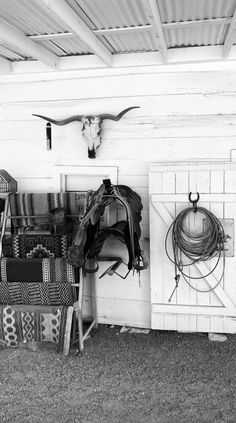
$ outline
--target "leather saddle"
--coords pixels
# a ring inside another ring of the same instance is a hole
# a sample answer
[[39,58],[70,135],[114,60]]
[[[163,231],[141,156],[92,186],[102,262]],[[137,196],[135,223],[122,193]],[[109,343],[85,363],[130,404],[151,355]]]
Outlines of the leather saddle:
[[[68,256],[72,264],[77,268],[82,266],[85,270],[94,272],[98,270],[98,265],[99,255],[102,249],[104,242],[109,238],[116,238],[126,245],[129,259],[127,264],[128,270],[128,274],[130,270],[134,270],[139,271],[147,268],[148,264],[140,247],[139,241],[141,234],[140,222],[142,218],[141,213],[143,208],[140,196],[128,186],[124,185],[112,185],[110,180],[103,180],[103,183],[97,191],[91,191],[87,197],[85,208],[85,212],[71,246],[68,252]],[[125,210],[126,216],[125,220],[119,221],[109,227],[101,228],[100,223],[100,218],[104,215],[105,208],[114,201],[116,205],[121,204]],[[86,259],[95,261],[96,265],[93,269],[86,269]]]

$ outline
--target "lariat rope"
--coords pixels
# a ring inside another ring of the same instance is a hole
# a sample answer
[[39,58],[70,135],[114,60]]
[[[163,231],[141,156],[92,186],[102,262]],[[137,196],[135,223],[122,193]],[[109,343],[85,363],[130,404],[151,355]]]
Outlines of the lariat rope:
[[[167,233],[165,241],[165,250],[169,259],[175,266],[175,287],[169,299],[169,303],[173,295],[178,286],[181,274],[191,288],[199,292],[209,292],[214,290],[220,283],[223,277],[225,268],[225,244],[226,240],[229,236],[225,235],[223,227],[220,221],[208,210],[202,207],[197,207],[195,202],[190,200],[193,204],[193,208],[189,207],[181,211],[170,226]],[[214,287],[204,290],[195,287],[188,281],[192,279],[196,280],[205,278],[214,272],[219,263],[221,256],[223,260],[223,266],[221,276]],[[216,262],[211,270],[207,274],[200,276],[191,276],[187,274],[185,268],[203,261],[211,260],[210,259],[216,258]],[[172,241],[173,259],[168,252],[167,242],[172,231]],[[200,218],[201,228],[190,228],[191,217],[194,222]]]

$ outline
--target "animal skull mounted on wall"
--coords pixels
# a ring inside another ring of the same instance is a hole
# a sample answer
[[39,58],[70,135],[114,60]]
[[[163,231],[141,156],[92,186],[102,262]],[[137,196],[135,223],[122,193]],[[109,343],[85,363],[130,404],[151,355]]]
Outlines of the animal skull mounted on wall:
[[45,116],[34,114],[33,115],[41,118],[47,121],[60,126],[68,124],[72,122],[77,121],[82,122],[82,132],[83,136],[87,139],[88,145],[88,158],[96,158],[96,152],[97,148],[101,145],[101,132],[102,128],[101,127],[103,120],[108,119],[115,121],[119,121],[127,112],[135,108],[139,108],[139,106],[134,106],[125,109],[117,115],[107,114],[102,114],[95,116],[89,116],[77,115],[61,120],[55,120]]

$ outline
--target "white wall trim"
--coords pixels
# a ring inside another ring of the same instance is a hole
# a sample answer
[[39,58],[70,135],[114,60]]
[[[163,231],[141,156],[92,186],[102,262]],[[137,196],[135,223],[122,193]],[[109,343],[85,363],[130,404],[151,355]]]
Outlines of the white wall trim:
[[74,165],[70,166],[66,165],[66,166],[60,165],[62,166],[54,166],[54,173],[53,177],[55,189],[57,191],[66,191],[66,176],[70,175],[79,176],[85,178],[92,175],[97,177],[101,179],[101,183],[102,185],[102,179],[110,178],[112,183],[117,184],[118,182],[118,166],[78,166]]
[[196,69],[196,65],[200,65],[200,69],[208,69],[209,64],[214,63],[212,69],[223,68],[221,69],[236,67],[236,46],[233,46],[227,59],[223,60],[223,46],[211,46],[201,47],[196,47],[176,48],[168,51],[168,64],[163,64],[161,56],[159,52],[121,54],[113,55],[113,64],[112,68],[107,69],[105,64],[95,55],[59,58],[59,63],[60,71],[56,71],[37,61],[28,61],[12,62],[12,74],[0,75],[0,83],[6,81],[17,81],[17,75],[20,78],[22,74],[32,78],[31,73],[36,80],[40,77],[51,79],[54,78],[60,79],[68,76],[67,72],[82,71],[91,72],[102,71],[102,73],[114,75],[117,70],[124,68],[130,69],[135,67],[142,68],[153,66],[157,72],[183,71]]

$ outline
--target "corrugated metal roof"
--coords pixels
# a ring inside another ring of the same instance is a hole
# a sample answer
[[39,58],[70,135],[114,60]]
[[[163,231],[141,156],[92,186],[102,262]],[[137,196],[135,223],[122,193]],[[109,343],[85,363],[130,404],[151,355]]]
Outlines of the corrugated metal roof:
[[91,52],[88,48],[87,46],[83,45],[83,43],[78,39],[80,38],[73,37],[75,38],[63,39],[58,39],[46,41],[40,41],[40,45],[44,46],[45,47],[52,52],[59,56],[68,56],[75,55],[90,54]]
[[142,25],[149,22],[149,20],[146,9],[147,5],[147,1],[145,0],[96,0],[68,0],[68,2],[72,7],[83,19],[91,29],[114,28],[130,27],[131,26]]
[[[160,0],[158,1],[161,18],[163,23],[184,22],[220,18],[230,17],[233,15],[235,8],[235,0]],[[164,30],[166,40],[168,47],[193,46],[197,46],[218,45],[223,43],[228,29],[228,24],[226,25],[215,24],[209,23],[209,24],[190,26],[185,28],[181,27],[172,29]]]
[[179,22],[208,19],[213,18],[228,17],[233,15],[235,8],[235,0],[158,0],[158,4],[162,21],[163,23],[172,22]]
[[201,27],[197,28],[182,28],[170,30],[165,31],[165,36],[167,44],[169,48],[188,46],[197,46],[218,45],[223,43],[225,31],[225,25],[219,25],[217,26],[210,26],[210,28],[206,26]]
[[[234,15],[236,16],[236,0],[89,0],[64,0],[65,4],[80,18],[106,50],[112,54],[140,52],[152,52],[157,51],[160,45],[162,49],[195,46],[206,46],[223,45],[227,38],[227,34]],[[14,28],[51,53],[57,57],[94,54],[94,49],[91,44],[78,35],[63,16],[59,17],[43,0],[0,0],[0,19]],[[33,55],[28,54],[18,43],[14,45],[8,43],[6,39],[2,41],[4,33],[1,38],[1,24],[0,26],[0,57],[12,61],[36,59]],[[156,14],[151,9],[153,5],[160,17],[160,24],[158,29],[158,21],[150,17]],[[56,34],[55,37],[41,39],[35,36]],[[69,33],[68,37],[59,37],[58,34],[65,34]],[[232,32],[233,42],[236,41],[233,30]],[[161,33],[165,35],[161,41]],[[224,17],[229,19],[223,22]]]
[[13,53],[10,48],[11,47],[5,48],[7,47],[0,46],[0,57],[9,57],[10,60],[14,61],[25,60],[25,57],[21,56],[23,55],[18,54],[14,51]]
[[[156,49],[153,35],[149,32],[141,32],[139,33],[133,33],[127,34],[123,33],[114,35],[106,35],[105,37],[111,52],[113,51],[116,53],[123,53],[142,52],[146,52],[155,51]],[[98,37],[102,40],[103,37]]]
[[0,0],[0,17],[21,31],[26,35],[30,35],[50,33],[55,33],[62,32],[66,31],[66,27],[62,25],[53,13],[49,9],[45,9],[40,1],[34,0],[20,0]]

